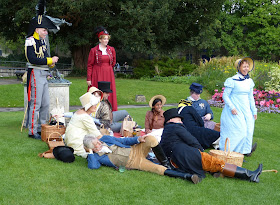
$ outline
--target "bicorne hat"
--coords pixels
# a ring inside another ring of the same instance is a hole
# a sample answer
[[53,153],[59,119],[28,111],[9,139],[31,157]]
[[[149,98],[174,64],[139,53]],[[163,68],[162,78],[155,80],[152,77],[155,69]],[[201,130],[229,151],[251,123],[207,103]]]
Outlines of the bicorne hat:
[[202,91],[203,86],[201,84],[197,83],[192,83],[190,87],[188,88],[198,94],[201,94],[203,90]]
[[163,114],[165,118],[164,124],[170,120],[171,119],[177,117],[181,118],[183,121],[183,117],[179,114],[178,115],[178,111],[177,108],[172,108],[170,109],[165,111]]
[[99,81],[98,84],[98,90],[99,88],[102,92],[111,93],[113,92],[110,87],[110,84],[112,84],[108,81]]
[[39,0],[37,5],[36,8],[37,15],[31,19],[30,24],[29,22],[29,27],[28,31],[27,36],[28,37],[32,36],[36,28],[56,29],[59,30],[57,26],[46,16],[44,15],[45,11],[45,0]]
[[73,155],[74,149],[72,147],[64,146],[58,146],[53,149],[53,154],[57,160],[58,160],[69,163],[74,162],[75,158],[74,153]]

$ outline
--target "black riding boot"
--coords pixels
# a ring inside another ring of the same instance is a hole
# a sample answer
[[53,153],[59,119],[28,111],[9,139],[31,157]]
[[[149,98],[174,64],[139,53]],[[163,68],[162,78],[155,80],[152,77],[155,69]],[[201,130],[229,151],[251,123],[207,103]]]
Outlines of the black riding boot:
[[166,171],[165,169],[164,175],[166,175],[170,177],[173,177],[185,179],[194,183],[195,184],[199,183],[202,180],[198,175],[194,174],[193,175],[188,173],[185,173],[169,169],[167,169]]
[[162,148],[160,144],[156,145],[158,146],[152,148],[153,151],[156,157],[161,164],[162,165],[167,168],[170,169],[172,169],[172,167]]
[[251,171],[247,169],[240,167],[237,166],[232,164],[228,164],[226,163],[222,172],[224,176],[232,177],[240,179],[245,180],[252,182],[259,182],[259,175],[261,174],[262,170],[262,164],[259,164],[258,168],[254,171]]

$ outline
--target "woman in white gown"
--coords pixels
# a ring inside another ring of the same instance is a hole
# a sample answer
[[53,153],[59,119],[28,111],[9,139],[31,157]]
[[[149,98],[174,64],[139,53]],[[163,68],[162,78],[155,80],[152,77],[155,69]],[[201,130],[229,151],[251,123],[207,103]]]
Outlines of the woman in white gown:
[[66,129],[65,136],[65,142],[68,146],[73,148],[74,150],[74,154],[75,154],[84,158],[86,158],[87,154],[84,148],[83,141],[85,135],[90,134],[94,136],[99,138],[103,136],[101,134],[100,132],[97,128],[90,114],[96,111],[97,104],[100,102],[100,97],[97,97],[93,95],[89,92],[87,92],[87,93],[80,97],[81,105],[82,103],[82,108],[76,111],[74,115],[72,117]]
[[224,150],[226,137],[230,139],[230,150],[244,154],[251,155],[252,151],[256,150],[256,145],[255,143],[252,149],[252,143],[254,128],[254,124],[257,117],[257,111],[253,95],[253,88],[255,84],[248,74],[254,67],[254,62],[251,58],[247,57],[242,59],[238,59],[235,63],[238,73],[235,75],[227,79],[224,84],[225,88],[223,95],[223,99],[225,103],[225,106],[222,112],[221,119],[221,130],[220,134],[221,138],[219,145],[221,150]]

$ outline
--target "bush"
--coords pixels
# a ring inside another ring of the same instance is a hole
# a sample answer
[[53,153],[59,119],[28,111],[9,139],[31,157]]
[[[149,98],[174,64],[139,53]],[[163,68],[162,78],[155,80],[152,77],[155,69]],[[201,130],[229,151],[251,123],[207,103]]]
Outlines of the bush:
[[154,76],[159,76],[163,77],[172,76],[183,76],[189,74],[195,69],[196,69],[196,65],[189,62],[182,58],[171,59],[171,58],[164,57],[160,59],[146,60],[141,59],[134,61],[133,66],[135,67],[134,69],[134,73],[133,77],[138,79],[142,77],[146,77],[150,78]]
[[[238,70],[233,66],[236,60],[243,57],[233,56],[231,57],[221,57],[211,58],[210,61],[201,61],[199,67],[192,72],[192,75],[197,76],[197,82],[201,84],[213,95],[215,89],[222,89],[223,86],[226,79],[236,74]],[[249,73],[250,76],[253,80],[255,84],[255,88],[262,90],[265,88],[265,82],[270,81],[270,77],[268,75],[271,68],[275,67],[279,68],[279,66],[274,63],[267,63],[255,61],[255,67],[253,71]]]
[[73,69],[69,75],[67,76],[72,77],[83,77],[87,76],[87,69],[83,69],[83,70],[73,67]]
[[278,67],[273,67],[269,73],[268,71],[268,77],[270,78],[269,81],[265,82],[265,90],[268,91],[272,90],[279,91],[280,91],[280,68]]
[[147,77],[142,77],[141,80],[146,80],[160,82],[170,82],[178,84],[190,84],[194,82],[197,82],[197,77],[189,75],[185,76],[171,76],[165,77],[155,76],[151,78]]

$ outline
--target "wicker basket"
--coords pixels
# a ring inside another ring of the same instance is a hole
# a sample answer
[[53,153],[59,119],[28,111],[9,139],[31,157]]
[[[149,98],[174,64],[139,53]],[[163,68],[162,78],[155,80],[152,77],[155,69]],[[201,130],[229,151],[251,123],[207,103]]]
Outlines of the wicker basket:
[[220,132],[220,123],[216,123],[214,129],[216,131]]
[[59,136],[64,134],[66,129],[67,128],[63,125],[54,125],[42,124],[41,131],[41,140],[46,142],[48,137],[53,133],[56,132],[52,137],[59,137]]
[[[210,155],[222,160],[226,162],[227,163],[234,164],[238,166],[242,167],[244,156],[243,154],[235,152],[231,152],[230,149],[230,142],[229,138],[226,138],[225,147],[225,151],[219,150],[215,150],[213,149],[209,151],[209,153]],[[227,146],[228,144],[228,148],[227,150]]]
[[54,132],[50,134],[47,139],[47,143],[49,147],[50,150],[53,150],[55,147],[60,146],[65,146],[63,139],[60,133],[56,132]]

